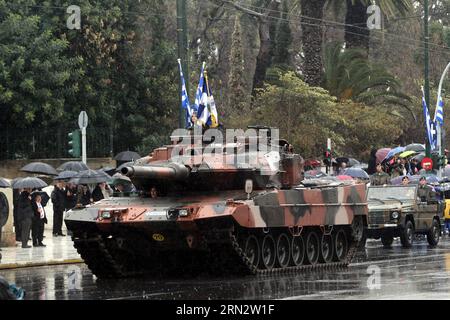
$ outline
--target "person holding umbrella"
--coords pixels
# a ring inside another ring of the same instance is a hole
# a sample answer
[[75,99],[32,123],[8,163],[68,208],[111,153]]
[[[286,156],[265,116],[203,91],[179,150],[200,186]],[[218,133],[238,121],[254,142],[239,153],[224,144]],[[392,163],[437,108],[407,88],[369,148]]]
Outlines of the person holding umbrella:
[[107,182],[101,182],[103,183],[99,183],[93,191],[92,196],[93,201],[95,202],[99,201],[103,199],[107,199],[109,198],[112,191],[106,183]]
[[28,244],[28,240],[30,236],[30,232],[32,224],[32,220],[34,215],[31,200],[32,199],[30,194],[31,192],[31,188],[25,188],[22,192],[19,197],[18,204],[18,215],[19,221],[21,225],[21,236],[22,248],[32,248]]
[[53,192],[52,190],[51,198],[53,205],[53,236],[66,236],[62,232],[62,225],[64,212],[65,208],[66,198],[66,192],[64,189],[64,182],[58,181],[55,186]]
[[87,185],[80,185],[80,189],[78,191],[77,202],[77,206],[85,206],[95,201],[92,198],[91,193]]
[[73,183],[68,182],[66,186],[66,194],[65,209],[68,210],[72,209],[72,208],[76,207],[77,201],[77,192],[78,194],[77,185]]
[[42,195],[38,192],[32,192],[32,205],[34,213],[32,224],[32,234],[33,246],[36,247],[40,246],[45,247],[43,243],[44,229],[44,224],[47,223],[47,220],[44,207],[42,203]]
[[336,175],[343,175],[347,167],[347,162],[343,161],[339,163],[339,167],[338,167]]

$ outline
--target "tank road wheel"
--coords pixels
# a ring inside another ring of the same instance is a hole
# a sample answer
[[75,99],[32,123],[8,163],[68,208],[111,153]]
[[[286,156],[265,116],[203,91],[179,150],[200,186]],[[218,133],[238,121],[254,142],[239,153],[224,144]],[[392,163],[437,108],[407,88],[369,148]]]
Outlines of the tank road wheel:
[[245,245],[245,254],[250,261],[250,263],[254,266],[258,266],[260,258],[260,247],[257,239],[254,235],[250,235],[246,240]]
[[305,255],[305,246],[304,241],[302,236],[292,237],[291,252],[291,265],[294,266],[299,266],[303,263]]
[[284,268],[288,266],[290,261],[290,241],[288,237],[285,233],[281,233],[278,237],[277,242],[277,265],[282,268]]
[[276,259],[276,245],[272,235],[268,234],[266,234],[263,239],[261,249],[261,267],[269,270],[272,269],[275,263]]
[[363,217],[361,216],[355,216],[352,223],[352,236],[355,241],[361,241],[362,237],[363,237],[364,229]]
[[338,231],[333,234],[333,242],[334,246],[333,259],[334,261],[341,262],[345,260],[347,254],[348,248],[348,246],[346,234],[344,230],[343,229],[339,229]]
[[414,236],[414,228],[413,223],[409,220],[408,220],[403,230],[402,229],[402,233],[400,236],[401,243],[404,248],[410,248],[412,245],[413,240]]
[[430,246],[434,247],[438,244],[440,237],[441,229],[440,231],[440,226],[437,220],[435,219],[434,218],[430,229],[427,234],[427,240]]
[[319,258],[320,246],[320,241],[318,236],[316,232],[314,231],[310,231],[307,236],[306,241],[306,254],[308,262],[313,265],[317,263]]
[[393,237],[391,235],[387,235],[383,234],[381,237],[381,241],[384,247],[386,248],[390,248],[393,242]]
[[322,263],[328,263],[332,261],[333,257],[333,240],[331,235],[329,235],[323,234],[321,239],[319,261]]

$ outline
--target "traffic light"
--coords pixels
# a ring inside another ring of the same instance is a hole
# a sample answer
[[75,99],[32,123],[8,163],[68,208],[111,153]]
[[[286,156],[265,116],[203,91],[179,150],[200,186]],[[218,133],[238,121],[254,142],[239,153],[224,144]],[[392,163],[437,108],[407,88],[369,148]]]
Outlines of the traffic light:
[[81,156],[81,133],[78,129],[68,133],[69,142],[68,143],[70,148],[68,152],[71,156],[77,158]]
[[324,152],[324,161],[325,165],[329,166],[331,165],[332,157],[331,150],[327,149],[328,150]]
[[439,170],[440,167],[445,167],[446,163],[446,159],[445,155],[438,156],[440,155],[437,153],[433,153],[431,154],[431,158],[433,161],[433,169],[438,170]]

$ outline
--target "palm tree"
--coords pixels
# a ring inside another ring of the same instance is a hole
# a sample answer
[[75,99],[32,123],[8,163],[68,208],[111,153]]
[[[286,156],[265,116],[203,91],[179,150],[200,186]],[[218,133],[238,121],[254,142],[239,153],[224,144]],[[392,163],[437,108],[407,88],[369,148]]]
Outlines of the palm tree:
[[323,17],[323,11],[326,1],[327,0],[300,0],[301,9],[302,15],[312,19],[302,18],[302,44],[304,56],[304,61],[302,70],[304,75],[305,82],[313,86],[319,85],[321,81],[323,65],[322,62],[322,43],[323,33],[321,20]]
[[[367,61],[364,50],[360,49],[344,49],[342,43],[335,42],[326,44],[325,51],[324,68],[325,68],[323,88],[325,88],[340,101],[351,100],[369,105],[400,107],[406,109],[415,120],[415,115],[409,106],[411,102],[410,98],[400,91],[400,84],[396,78],[381,66],[375,65]],[[396,115],[402,115],[399,113],[394,113]]]
[[[367,27],[367,22],[368,18],[367,11],[368,6],[372,4],[373,1],[369,0],[346,0],[345,2],[341,0],[328,0],[327,7],[331,6],[334,8],[334,12],[338,12],[342,5],[346,2],[345,35],[346,48],[356,48],[356,47],[364,49],[367,55],[369,47],[369,30]],[[394,16],[397,14],[404,15],[412,10],[412,0],[378,0],[376,3],[384,14],[389,18]]]
[[[319,85],[321,81],[323,68],[322,55],[322,22],[324,6],[327,8],[332,7],[336,13],[346,4],[345,36],[346,48],[353,48],[358,47],[364,49],[365,56],[367,56],[369,45],[369,30],[367,27],[367,9],[372,0],[297,0],[300,4],[301,12],[304,17],[302,19],[302,42],[304,57],[303,72],[305,81],[310,85]],[[378,0],[377,3],[382,11],[387,17],[391,17],[397,14],[403,15],[412,9],[411,0]]]

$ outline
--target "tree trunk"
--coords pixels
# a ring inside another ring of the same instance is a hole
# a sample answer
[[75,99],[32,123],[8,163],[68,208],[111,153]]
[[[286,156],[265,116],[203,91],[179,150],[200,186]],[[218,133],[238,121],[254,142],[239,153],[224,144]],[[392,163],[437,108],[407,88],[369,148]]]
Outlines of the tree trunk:
[[271,27],[276,24],[276,20],[267,16],[276,16],[278,13],[273,13],[278,10],[279,5],[279,1],[272,0],[268,6],[267,10],[268,14],[263,16],[259,17],[259,29],[260,47],[256,62],[256,66],[253,81],[253,85],[252,92],[254,93],[256,88],[262,87],[265,79],[266,73],[267,68],[270,67],[272,54],[272,43],[275,39],[271,39]]
[[355,1],[354,5],[352,4],[352,0],[346,0],[347,6],[345,24],[345,38],[346,48],[359,48],[363,49],[368,56],[369,46],[369,30],[367,27],[367,22],[368,18],[367,11],[367,6],[360,1]]
[[316,86],[320,85],[323,71],[322,54],[322,39],[323,37],[322,22],[320,21],[323,17],[323,10],[326,0],[301,0],[301,9],[303,17],[302,20],[302,43],[304,55],[303,72],[306,83],[312,86]]

